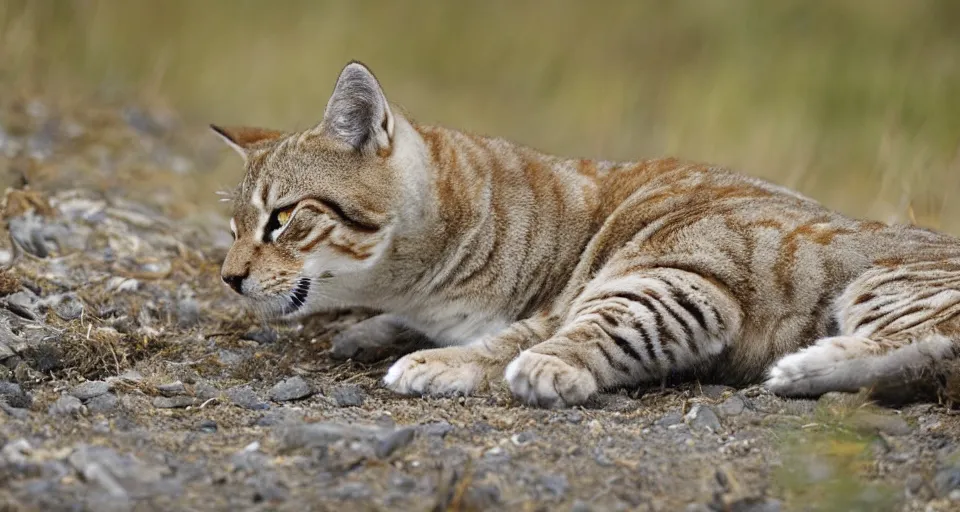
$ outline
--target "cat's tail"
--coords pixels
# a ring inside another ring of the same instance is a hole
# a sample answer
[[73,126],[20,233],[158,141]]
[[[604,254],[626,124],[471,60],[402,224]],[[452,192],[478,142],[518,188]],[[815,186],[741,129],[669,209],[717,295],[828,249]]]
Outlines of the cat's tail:
[[960,376],[960,343],[940,334],[931,334],[916,340],[894,341],[880,341],[854,336],[842,336],[825,338],[806,348],[783,357],[770,368],[765,386],[776,394],[794,397],[818,396],[831,391],[856,392],[866,387],[880,394],[896,393],[892,400],[906,399],[903,394],[927,393],[930,389],[918,389],[943,386],[947,381],[960,382],[955,378]]

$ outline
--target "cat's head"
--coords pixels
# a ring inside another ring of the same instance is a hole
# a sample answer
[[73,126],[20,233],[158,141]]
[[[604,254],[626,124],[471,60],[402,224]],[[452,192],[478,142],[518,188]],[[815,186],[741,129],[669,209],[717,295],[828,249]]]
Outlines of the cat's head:
[[311,129],[296,133],[241,127],[212,127],[245,161],[246,174],[237,191],[230,225],[235,238],[221,269],[221,277],[232,289],[248,298],[267,316],[292,316],[339,303],[335,293],[377,265],[389,245],[398,212],[402,177],[396,162],[396,119],[375,76],[363,64],[352,62],[342,70],[321,122]]

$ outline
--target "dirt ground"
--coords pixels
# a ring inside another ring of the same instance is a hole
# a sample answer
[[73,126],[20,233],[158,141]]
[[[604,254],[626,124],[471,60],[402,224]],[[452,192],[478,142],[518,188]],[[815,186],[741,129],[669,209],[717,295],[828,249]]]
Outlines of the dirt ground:
[[355,311],[321,316],[300,325],[263,325],[219,283],[216,270],[230,242],[224,209],[207,189],[222,148],[202,127],[183,126],[175,117],[130,105],[65,106],[34,99],[0,99],[0,179],[8,191],[3,214],[10,236],[23,250],[15,250],[4,234],[0,258],[13,265],[0,274],[0,510],[658,510],[669,511],[885,510],[960,510],[960,421],[947,400],[890,408],[874,406],[861,395],[829,395],[817,400],[782,400],[756,388],[738,389],[696,383],[606,394],[586,406],[565,410],[540,410],[519,405],[501,388],[486,396],[436,399],[403,398],[377,384],[396,354],[367,354],[345,363],[329,357],[330,337],[365,315]]

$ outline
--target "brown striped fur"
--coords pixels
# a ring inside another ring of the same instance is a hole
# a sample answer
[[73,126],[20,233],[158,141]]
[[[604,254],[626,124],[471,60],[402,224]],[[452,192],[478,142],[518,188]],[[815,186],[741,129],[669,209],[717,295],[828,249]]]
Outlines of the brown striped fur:
[[849,219],[792,191],[718,167],[672,159],[622,163],[560,158],[503,140],[413,123],[388,104],[376,79],[362,64],[352,63],[343,70],[321,124],[307,131],[289,134],[257,129],[216,129],[247,161],[233,219],[236,240],[223,265],[223,279],[271,316],[297,316],[335,307],[360,306],[385,312],[348,330],[336,343],[387,344],[403,329],[414,329],[442,347],[411,353],[394,364],[383,381],[394,391],[409,394],[473,393],[504,378],[515,395],[530,403],[557,406],[581,403],[599,390],[682,376],[710,377],[737,384],[764,380],[770,389],[786,395],[813,395],[833,390],[852,390],[919,372],[957,355],[960,321],[960,243],[952,237],[918,228]]

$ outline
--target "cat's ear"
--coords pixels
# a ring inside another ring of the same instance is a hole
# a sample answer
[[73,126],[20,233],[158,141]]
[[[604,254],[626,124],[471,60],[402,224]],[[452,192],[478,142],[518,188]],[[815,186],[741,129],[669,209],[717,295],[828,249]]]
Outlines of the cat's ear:
[[252,147],[260,143],[272,141],[284,136],[284,132],[259,128],[245,127],[223,127],[211,124],[210,128],[216,133],[232,148],[246,160]]
[[342,70],[332,95],[327,105],[320,128],[328,135],[348,144],[358,151],[381,151],[389,149],[394,135],[394,118],[379,82],[366,66],[358,62],[351,62]]

